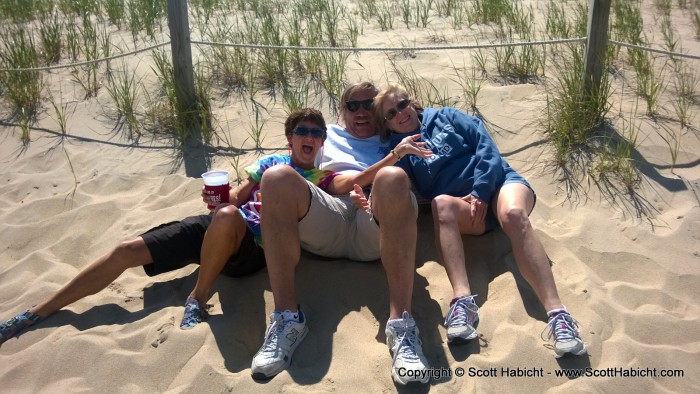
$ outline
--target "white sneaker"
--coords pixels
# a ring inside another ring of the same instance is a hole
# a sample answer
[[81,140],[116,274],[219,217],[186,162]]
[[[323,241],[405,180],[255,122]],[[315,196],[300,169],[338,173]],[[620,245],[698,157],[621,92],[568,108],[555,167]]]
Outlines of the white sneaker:
[[395,320],[387,322],[385,333],[387,339],[387,343],[393,356],[392,378],[397,384],[404,385],[422,385],[428,383],[430,379],[428,368],[428,364],[422,352],[422,345],[418,336],[419,331],[414,320],[407,311],[404,311],[400,320]]
[[445,318],[445,325],[447,329],[447,340],[448,344],[458,344],[465,343],[477,337],[478,335],[476,328],[479,322],[479,309],[474,300],[474,296],[469,295],[456,298],[451,302],[450,308]]
[[253,379],[270,379],[287,368],[290,364],[292,355],[294,351],[304,338],[308,331],[303,314],[299,308],[299,322],[292,320],[284,320],[283,316],[281,312],[274,312],[270,317],[270,325],[266,332],[264,343],[253,359],[251,367]]

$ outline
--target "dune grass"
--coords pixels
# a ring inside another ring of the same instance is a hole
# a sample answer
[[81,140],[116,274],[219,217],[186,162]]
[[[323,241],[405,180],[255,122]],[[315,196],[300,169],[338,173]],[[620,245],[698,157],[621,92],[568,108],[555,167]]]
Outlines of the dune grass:
[[[400,42],[407,49],[401,53],[386,53],[386,74],[371,78],[403,83],[425,106],[456,105],[478,112],[477,103],[482,87],[491,84],[541,83],[550,97],[542,120],[558,163],[566,163],[581,146],[603,140],[599,133],[604,128],[611,109],[609,100],[616,78],[622,75],[634,84],[634,91],[646,106],[645,114],[657,116],[672,112],[681,128],[691,128],[698,105],[696,68],[675,58],[668,63],[645,51],[609,46],[606,57],[609,73],[605,73],[603,86],[589,95],[582,93],[582,55],[580,43],[546,46],[524,46],[473,50],[460,56],[450,51],[444,55],[458,59],[449,72],[460,90],[452,93],[435,80],[436,74],[419,75],[407,60],[420,56],[411,47],[421,45],[463,43],[465,39],[485,43],[579,37],[586,36],[587,0],[569,0],[528,3],[511,0],[402,0],[395,2],[376,0],[341,1],[337,0],[190,0],[189,5],[193,38],[211,42],[322,47],[360,46],[366,27],[387,32],[388,42]],[[143,132],[174,139],[179,147],[188,136],[188,128],[197,126],[207,144],[228,131],[218,129],[217,112],[213,98],[223,98],[248,110],[247,140],[253,149],[262,149],[265,128],[276,105],[287,113],[307,105],[326,105],[335,112],[338,98],[348,80],[349,64],[362,67],[354,53],[310,50],[256,49],[225,46],[196,46],[194,55],[197,108],[179,109],[169,51],[162,47],[140,61],[149,63],[152,75],[137,74],[123,64],[115,71],[110,63],[91,62],[131,48],[123,37],[130,36],[135,49],[167,39],[167,0],[6,0],[0,3],[0,68],[24,68],[71,62],[88,62],[63,73],[71,80],[78,100],[96,100],[104,87],[118,114],[115,123],[125,126],[124,139],[137,141]],[[610,38],[639,45],[648,45],[641,6],[652,5],[660,17],[655,21],[661,45],[669,50],[681,50],[683,43],[669,16],[677,7],[690,17],[700,37],[700,4],[696,1],[645,0],[641,1],[612,0]],[[26,139],[46,97],[61,132],[66,133],[68,108],[44,91],[42,72],[5,72],[0,75],[0,97],[7,105]],[[612,159],[618,155],[622,164],[633,146],[631,132],[625,131],[619,138],[600,145],[616,145],[602,153],[596,172],[626,171]],[[659,101],[672,94],[673,109],[660,108]],[[443,26],[451,26],[455,34],[445,34]],[[408,33],[416,33],[416,38],[403,38]],[[144,82],[155,77],[157,84]]]

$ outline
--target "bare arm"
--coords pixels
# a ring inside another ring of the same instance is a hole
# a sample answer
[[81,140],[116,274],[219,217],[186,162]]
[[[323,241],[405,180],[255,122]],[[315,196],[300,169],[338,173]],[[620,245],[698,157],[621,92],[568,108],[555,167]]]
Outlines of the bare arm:
[[334,178],[327,190],[331,194],[342,194],[347,193],[353,190],[353,185],[358,185],[363,188],[373,183],[374,178],[379,170],[384,167],[396,164],[400,159],[406,155],[411,154],[424,158],[432,156],[433,152],[429,149],[425,148],[426,143],[417,141],[421,136],[418,134],[404,138],[386,157],[359,173],[351,175],[339,175]]

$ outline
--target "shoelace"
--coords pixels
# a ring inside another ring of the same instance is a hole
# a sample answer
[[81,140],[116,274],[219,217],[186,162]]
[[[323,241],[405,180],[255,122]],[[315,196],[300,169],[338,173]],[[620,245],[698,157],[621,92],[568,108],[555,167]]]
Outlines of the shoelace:
[[277,343],[279,335],[284,329],[283,318],[280,314],[273,319],[271,319],[271,323],[265,337],[265,341],[263,347],[265,351],[273,350],[277,349]]
[[[474,295],[472,296],[458,298],[451,306],[446,315],[444,323],[447,327],[450,323],[458,325],[462,325],[467,324],[472,325],[476,319],[474,316],[478,316],[478,309],[473,299],[478,295]],[[458,307],[462,308],[461,313],[457,309]],[[469,312],[472,312],[471,317]],[[455,311],[457,312],[455,317]]]
[[415,329],[409,329],[408,324],[408,315],[405,311],[402,317],[403,331],[399,337],[399,342],[393,358],[395,361],[399,354],[403,354],[405,359],[409,361],[415,361],[419,360],[419,356],[417,355],[415,347],[416,345],[421,346],[422,344],[419,338],[417,338]]
[[547,341],[554,335],[555,341],[565,341],[577,338],[578,322],[568,314],[563,312],[556,315],[551,319],[541,332],[541,337],[544,341],[542,335],[548,327],[549,331],[547,335]]

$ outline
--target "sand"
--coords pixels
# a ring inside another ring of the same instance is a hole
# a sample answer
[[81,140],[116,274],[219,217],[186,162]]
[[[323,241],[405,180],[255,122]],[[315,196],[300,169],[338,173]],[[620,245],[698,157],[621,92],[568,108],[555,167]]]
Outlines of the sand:
[[[546,322],[543,309],[517,272],[507,237],[499,230],[480,237],[463,237],[472,287],[481,308],[480,338],[464,346],[448,347],[442,321],[453,293],[444,271],[438,262],[429,210],[420,214],[413,311],[421,332],[423,349],[432,367],[450,373],[424,389],[436,392],[496,392],[587,391],[696,392],[700,386],[700,179],[700,135],[696,126],[686,129],[675,166],[658,130],[681,130],[677,121],[638,114],[640,136],[636,156],[642,180],[632,193],[601,190],[590,175],[580,178],[578,194],[567,193],[566,185],[550,165],[552,153],[540,126],[547,95],[543,84],[500,84],[489,79],[479,94],[478,106],[505,158],[528,179],[537,193],[537,205],[530,218],[548,254],[562,300],[578,321],[589,355],[558,360],[540,335]],[[196,280],[196,265],[149,279],[140,268],[128,270],[106,289],[73,304],[0,346],[0,386],[4,392],[396,392],[390,373],[392,363],[382,330],[389,315],[385,274],[380,264],[321,259],[305,253],[297,271],[298,295],[308,317],[310,333],[295,353],[291,367],[266,383],[252,380],[249,363],[260,346],[273,303],[266,271],[244,278],[219,277],[212,292],[212,317],[189,332],[178,329],[184,302]],[[27,146],[19,142],[20,128],[10,122],[0,124],[0,318],[6,319],[46,298],[116,244],[160,223],[207,211],[200,198],[201,180],[185,176],[185,167],[175,165],[175,150],[165,142],[144,139],[136,146],[112,131],[113,123],[103,114],[107,96],[77,103],[66,138],[61,138],[49,112],[41,113]],[[384,54],[354,54],[348,80],[372,78],[381,85],[389,78]],[[285,115],[278,103],[265,127],[264,152],[246,148],[239,167],[255,161],[259,154],[284,150],[281,125]],[[456,84],[433,70],[451,64],[449,55],[439,52],[418,52],[415,58],[401,60],[422,75],[436,75],[436,80],[457,92]],[[230,115],[234,143],[243,143],[247,112],[224,99],[213,102],[216,110]],[[385,45],[399,39],[386,37],[376,25],[365,25],[359,46]],[[627,114],[635,99],[629,88],[612,96],[613,107]],[[557,371],[588,368],[591,375],[577,378],[558,376]],[[211,168],[232,169],[230,157],[214,156]],[[685,38],[684,50],[700,55],[697,40]],[[689,22],[676,14],[682,34],[692,38]],[[659,104],[672,117],[671,94]],[[396,31],[386,34],[416,34],[397,23]],[[335,120],[328,107],[323,109],[329,120]],[[611,123],[619,125],[623,118],[612,116]],[[417,45],[429,43],[419,33]],[[519,371],[532,377],[507,376]],[[450,36],[450,44],[464,43]],[[677,377],[662,376],[671,370]]]

